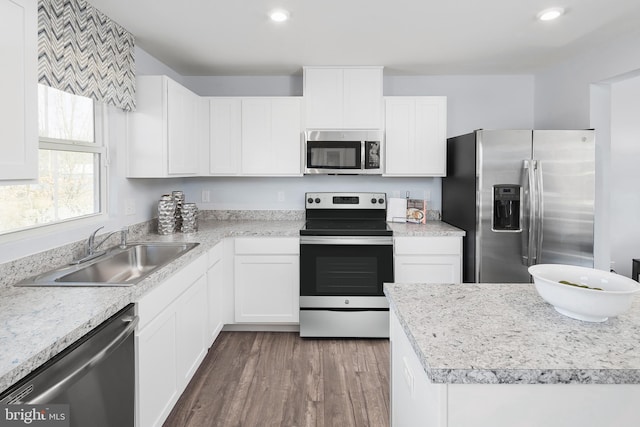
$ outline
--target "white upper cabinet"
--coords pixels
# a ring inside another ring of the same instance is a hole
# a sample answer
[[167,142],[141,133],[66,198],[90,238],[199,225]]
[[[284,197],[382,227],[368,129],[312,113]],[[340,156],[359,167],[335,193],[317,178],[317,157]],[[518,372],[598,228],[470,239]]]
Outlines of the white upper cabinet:
[[241,171],[242,175],[273,176],[282,176],[291,175],[298,176],[302,175],[301,160],[301,138],[302,134],[301,111],[301,98],[285,97],[283,98],[242,98],[242,126]]
[[208,163],[209,167],[208,174],[227,176],[240,174],[240,166],[242,134],[241,129],[241,107],[242,103],[241,98],[209,98],[209,140],[208,138],[209,150]]
[[304,67],[304,94],[306,114],[306,128],[311,129],[381,129],[382,119],[383,67]]
[[0,82],[0,115],[2,122],[0,129],[0,180],[32,180],[37,178],[38,144],[37,91],[37,2],[33,0],[2,0],[0,6],[0,56],[3,60],[2,75]]
[[138,76],[136,82],[137,110],[128,115],[127,177],[157,177],[194,176],[201,173],[200,151],[205,144],[203,140],[208,139],[208,110],[209,106],[207,102],[192,92],[166,76]]
[[385,97],[385,120],[386,160],[385,175],[390,176],[446,176],[446,118],[447,102],[445,96],[428,96],[424,97]]
[[302,101],[300,97],[209,97],[209,129],[208,152],[209,170],[203,175],[222,176],[301,176]]

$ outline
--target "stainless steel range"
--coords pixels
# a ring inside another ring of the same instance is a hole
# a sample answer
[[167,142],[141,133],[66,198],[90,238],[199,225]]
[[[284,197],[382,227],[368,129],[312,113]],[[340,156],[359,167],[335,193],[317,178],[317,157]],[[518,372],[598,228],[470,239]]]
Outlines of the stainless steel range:
[[385,338],[389,336],[389,309],[383,290],[383,282],[393,282],[393,242],[392,231],[386,223],[386,195],[382,193],[306,193],[306,224],[300,231],[300,337],[368,337]]

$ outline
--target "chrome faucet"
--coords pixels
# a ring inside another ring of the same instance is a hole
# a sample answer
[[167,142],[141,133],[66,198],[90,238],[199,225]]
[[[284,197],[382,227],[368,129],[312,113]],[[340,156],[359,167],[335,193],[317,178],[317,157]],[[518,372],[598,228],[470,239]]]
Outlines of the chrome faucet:
[[127,227],[124,227],[120,230],[111,232],[98,243],[95,243],[96,234],[105,227],[102,226],[92,232],[88,239],[86,246],[86,255],[78,260],[74,260],[71,264],[79,264],[91,260],[100,256],[107,252],[106,250],[98,251],[98,248],[104,243],[113,235],[117,233],[121,233],[120,242],[119,247],[122,249],[126,248],[128,231]]

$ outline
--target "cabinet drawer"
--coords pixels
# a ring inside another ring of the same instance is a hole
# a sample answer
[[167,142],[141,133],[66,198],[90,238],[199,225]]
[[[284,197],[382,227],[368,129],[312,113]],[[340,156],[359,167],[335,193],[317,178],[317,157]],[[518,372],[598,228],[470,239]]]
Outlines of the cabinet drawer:
[[439,236],[437,237],[396,237],[394,240],[394,253],[398,255],[461,255],[461,237],[447,237]]
[[235,254],[266,254],[270,255],[277,254],[291,254],[295,255],[299,254],[299,240],[296,236],[295,238],[235,238]]

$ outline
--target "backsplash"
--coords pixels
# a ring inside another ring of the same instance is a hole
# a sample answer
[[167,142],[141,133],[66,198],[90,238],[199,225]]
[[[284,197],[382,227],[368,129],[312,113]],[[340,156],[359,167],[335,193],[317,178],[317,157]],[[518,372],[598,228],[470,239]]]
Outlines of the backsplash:
[[305,210],[204,210],[199,213],[198,220],[263,220],[267,221],[290,220],[304,220],[305,216]]

